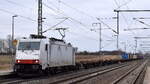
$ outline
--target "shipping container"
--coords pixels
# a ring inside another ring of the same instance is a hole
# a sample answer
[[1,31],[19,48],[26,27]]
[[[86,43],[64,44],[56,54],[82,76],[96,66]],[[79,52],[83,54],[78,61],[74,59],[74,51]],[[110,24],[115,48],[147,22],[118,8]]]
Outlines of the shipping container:
[[124,53],[121,55],[123,60],[125,60],[129,59],[129,55],[126,53]]

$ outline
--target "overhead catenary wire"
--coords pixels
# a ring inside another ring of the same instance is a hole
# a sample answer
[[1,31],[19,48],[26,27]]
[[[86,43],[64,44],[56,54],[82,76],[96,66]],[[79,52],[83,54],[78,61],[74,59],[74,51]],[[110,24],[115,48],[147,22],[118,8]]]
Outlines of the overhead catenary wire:
[[[80,21],[76,19],[74,19],[74,18],[67,15],[63,13],[63,16],[64,14],[67,18],[68,16],[68,20],[69,19],[76,22],[84,27],[84,28],[88,28],[90,30],[92,28],[90,28],[86,25]],[[50,8],[49,8],[50,10],[52,9]],[[55,11],[57,10],[52,10]],[[45,5],[46,5],[46,4],[45,3]],[[48,5],[47,6],[48,8]]]
[[57,10],[47,5],[46,3],[42,2],[43,6],[51,10],[53,13],[52,15],[51,13],[47,12],[47,10],[46,11],[48,14],[50,17],[57,18],[55,17],[57,16],[53,15],[54,13],[57,14],[59,12]]
[[21,15],[11,12],[7,10],[3,9],[0,8],[0,11],[3,12],[7,13],[8,14],[20,16],[22,18],[29,20],[33,22],[36,22],[36,20],[32,19],[32,18]]
[[[132,1],[132,0],[129,1],[124,3],[124,4],[119,6],[119,5],[116,0],[114,0],[116,5],[119,7],[116,9],[122,8],[120,7],[126,6],[128,10],[129,8],[127,5],[128,3]],[[122,18],[123,17],[125,22],[127,23],[125,24],[129,25],[129,24],[125,16],[122,14]],[[135,34],[132,30],[131,33],[133,34],[133,38]],[[130,24],[131,25],[133,22],[130,23]],[[128,27],[129,27],[130,26],[128,26]]]
[[133,19],[145,25],[150,27],[150,25],[146,23],[135,18]]
[[[75,21],[76,22],[85,28],[88,28],[88,26],[87,26],[80,21],[77,20],[71,17],[68,17],[68,15],[64,14],[66,17],[67,15],[67,19],[61,21],[48,29],[42,32],[44,33],[50,30],[58,25],[62,23],[66,20]],[[53,11],[57,11],[56,10],[52,10],[46,3],[45,5],[46,7]],[[90,29],[90,28],[89,27],[89,29]],[[89,38],[90,38],[90,37],[89,36]]]
[[[1,10],[1,11],[11,14],[17,15],[25,19],[27,19],[31,21],[36,22],[36,20],[32,19],[29,17],[24,16],[22,15],[16,14],[12,12],[5,10]],[[87,28],[88,27],[81,22],[72,18],[70,18],[70,19],[75,21],[82,25],[83,26]],[[44,4],[44,5],[54,11],[56,11],[56,10],[48,6],[49,5]],[[19,4],[12,3],[12,4],[17,5],[19,5]],[[20,6],[21,6],[22,5],[20,5]]]
[[[83,12],[67,4],[61,1],[59,2],[62,3],[67,6],[75,10],[88,16],[95,19],[95,18],[96,17],[94,17]],[[105,25],[114,32],[117,33],[117,32],[108,25],[98,18],[96,18],[96,20],[98,20]],[[77,22],[83,26],[86,26],[84,27],[89,28],[87,26],[83,24],[79,21],[76,20],[72,18],[71,19]],[[89,29],[91,29],[90,27]]]
[[[67,31],[77,37],[77,35],[80,36],[82,36],[88,39],[94,40],[95,41],[99,41],[97,39],[93,38],[90,37],[85,35],[73,32],[69,31]],[[113,44],[115,40],[113,41],[112,41],[103,46],[102,49],[103,49]]]
[[[11,15],[16,15],[22,18],[32,22],[35,23],[37,23],[37,20],[33,19],[30,17],[29,17],[22,15],[9,11],[5,9],[1,9],[0,7],[0,11]],[[46,23],[44,24],[42,25],[45,25],[50,26]]]
[[78,10],[78,9],[71,6],[63,1],[61,1],[59,2],[66,6],[73,9],[74,10],[81,14],[83,14],[89,17],[99,21],[106,26],[112,30],[114,31],[112,32],[116,33],[117,32],[113,32],[116,31],[107,24],[101,20],[96,17],[95,17],[84,12],[80,10]]
[[105,44],[102,48],[102,49],[111,45],[116,41],[112,41],[109,43]]
[[83,34],[73,32],[69,31],[68,32],[75,35],[75,36],[79,35],[77,36],[82,36],[95,41],[99,41],[96,39]]
[[[64,2],[59,0],[59,3],[61,3],[68,7],[69,7],[79,12],[80,13],[92,18],[93,18],[99,21],[108,27],[108,28],[113,30],[113,32],[116,30],[114,30],[108,25],[102,21],[98,18],[97,18],[85,13],[85,12],[79,10],[69,5]],[[69,18],[77,22],[83,26],[87,28],[88,28],[88,26],[87,26],[80,21],[77,20],[71,17]],[[55,9],[54,11],[56,11]],[[55,7],[56,7],[56,6],[55,5]],[[60,9],[59,8],[59,10],[60,10]],[[65,15],[66,15],[66,14],[65,13]],[[89,29],[90,29],[91,28],[89,28]]]
[[[122,5],[122,6],[126,6],[128,10],[130,9],[128,5],[129,3],[133,1],[134,0],[130,0],[128,1],[123,4]],[[131,24],[132,26],[133,20],[132,22],[128,24],[128,28],[130,28]],[[134,37],[135,33],[134,31],[133,31],[130,32],[133,34]],[[130,14],[131,14],[131,13],[130,12]],[[132,17],[133,17],[133,16],[132,15]]]
[[[101,35],[103,36],[113,40],[113,38],[104,34]],[[95,31],[95,32],[99,34],[99,32]]]
[[30,10],[33,8],[29,8],[29,7],[16,2],[13,1],[15,0],[11,1],[13,0],[4,0],[7,2],[14,5],[24,8],[28,8]]
[[[33,19],[30,17],[29,17],[22,15],[9,11],[5,9],[1,9],[0,7],[0,11],[3,12],[13,15],[16,15],[20,17],[35,23],[38,21],[34,19]],[[10,0],[5,0],[8,2],[12,4],[26,8],[30,9],[31,11],[31,8],[29,8],[23,5],[20,5],[20,4]],[[50,25],[47,24],[43,24],[48,26]],[[38,0],[36,0],[36,1],[37,1]]]
[[[88,26],[87,26],[80,21],[73,18],[63,13],[64,15],[70,19],[75,21],[82,25],[83,26],[87,28],[88,28]],[[57,13],[58,13],[56,10],[49,6],[45,3],[42,4],[51,10]],[[89,28],[89,29],[90,29],[91,28]]]
[[85,28],[87,28],[90,30],[92,28],[89,28],[90,27],[86,25],[80,21],[75,19],[71,17],[69,17],[69,19],[74,21],[81,25]]
[[55,5],[49,0],[46,1],[58,10],[59,8]]
[[[76,37],[77,35],[80,36],[81,35],[82,36],[92,40],[98,41],[99,40],[92,37],[88,36],[87,35],[74,32],[68,31],[69,32],[72,34],[74,34]],[[80,29],[84,30],[86,29],[82,28]],[[70,19],[70,21],[71,21],[71,20]]]
[[[71,17],[69,17],[69,16],[63,13],[66,17],[67,16],[67,20],[73,21],[76,22],[82,26],[87,29],[88,28],[89,30],[92,29],[87,27],[89,26],[87,26],[80,21],[77,20]],[[55,25],[44,31],[42,32],[44,33],[50,30],[60,24],[64,22],[66,19],[61,21]],[[44,3],[45,6],[51,10],[54,11],[57,13],[59,12],[56,12],[57,11],[51,8],[51,7]],[[92,31],[90,31],[90,32],[91,32]],[[90,37],[89,36],[89,38],[90,38]]]
[[150,19],[150,17],[139,17],[136,19]]
[[117,9],[119,9],[124,6],[128,6],[126,5],[133,1],[134,0],[129,0],[119,6],[118,7]]
[[[107,36],[103,34],[103,36],[104,36],[111,39],[112,40],[113,40],[112,37]],[[96,33],[98,33],[97,31]],[[97,41],[98,41],[98,40],[97,39]],[[107,44],[107,46],[108,46],[108,45]],[[105,47],[106,47],[106,46],[105,45]],[[103,46],[103,48],[104,48],[104,47]]]
[[[92,29],[87,27],[89,26],[87,26],[80,21],[77,20],[73,18],[68,16],[69,15],[64,14],[67,18],[69,20],[77,22],[79,24],[85,28],[88,28],[89,30]],[[52,27],[53,28],[60,24],[64,22],[64,20],[51,27],[43,32],[44,33],[48,31],[49,29],[50,31]],[[48,6],[48,4],[47,7],[51,10],[50,6],[49,8]],[[52,10],[55,11],[57,10]],[[46,4],[45,3],[45,5],[46,5]]]
[[[35,20],[30,17],[25,16],[11,12],[4,9],[0,9],[0,11],[14,15],[17,15],[21,17],[22,18],[29,20],[33,22],[37,22],[37,20]],[[32,10],[32,8],[30,8],[19,3],[15,2],[11,0],[6,0],[7,2],[18,6],[20,7],[27,8],[30,10]],[[59,12],[56,12],[56,10],[51,7],[50,7],[44,3],[42,4],[46,7],[47,7],[53,11],[55,12],[57,13]],[[47,24],[49,23],[44,22],[43,26],[44,25],[51,26]],[[34,0],[37,2],[39,0]]]
[[[48,5],[44,2],[42,2],[43,6],[49,9],[55,13],[57,13],[55,14],[59,13],[56,9]],[[51,14],[51,16],[55,17],[54,16],[54,15]],[[38,0],[34,0],[37,2],[38,2]],[[48,1],[49,0],[47,0],[47,1]],[[48,15],[49,15],[49,14],[48,13]]]
[[[79,21],[72,18],[69,18],[76,22],[83,26],[83,27],[88,28],[91,32],[91,30],[92,29],[87,26],[83,24]],[[107,36],[103,34],[103,35],[112,39],[112,37]]]
[[[88,28],[84,25],[81,25],[86,27],[84,28]],[[80,24],[80,22],[76,21],[77,22]],[[103,23],[106,25],[108,24]],[[115,33],[115,30],[111,30],[114,31]],[[111,29],[110,26],[109,28]],[[108,26],[107,25],[107,27],[108,27]]]
[[[36,22],[36,20],[34,20],[29,17],[24,16],[17,14],[4,10],[1,11],[6,12],[10,14],[14,14],[26,19],[27,19],[31,21]],[[19,4],[15,2],[8,0],[6,1],[12,4],[25,7],[25,6]],[[77,22],[83,26],[87,28],[87,26],[80,22],[72,18],[69,18]],[[43,5],[56,12],[56,10],[50,7],[44,3],[43,4]],[[79,12],[84,13],[82,11]],[[37,1],[38,0],[36,0],[36,1]]]
[[[121,7],[126,6],[127,8],[128,9],[129,9],[128,4],[132,1],[134,0],[130,0],[121,5],[120,6],[116,0],[114,0],[115,4],[119,7],[115,9],[120,9]],[[132,22],[129,24],[126,18],[123,14],[122,17],[123,17],[125,22],[126,22],[127,25],[130,25],[128,27],[129,29],[129,27],[133,22]],[[132,31],[130,32],[134,35],[136,34]]]
[[[79,21],[73,18],[69,18],[72,20],[78,23],[84,27],[89,29],[91,32],[91,28],[90,28]],[[105,36],[112,39],[112,37],[107,36],[103,34]]]
[[[80,21],[68,16],[69,15],[67,15],[63,13],[63,15],[67,16],[69,19],[68,20],[76,22],[85,28],[90,30],[91,32],[91,28],[88,28],[90,27],[86,25]],[[109,36],[103,35],[107,37]],[[52,9],[50,8],[49,8],[50,10]],[[109,37],[109,38],[113,39],[110,37]],[[57,10],[52,10],[55,11]],[[57,7],[56,5],[55,7]],[[61,10],[60,8],[59,10]],[[45,3],[45,5],[46,5],[46,4]],[[48,5],[47,4],[47,6],[48,6]],[[104,22],[104,24],[105,24],[105,23]]]
[[[25,16],[12,12],[5,9],[0,9],[1,12],[4,12],[12,15],[16,15],[22,18],[29,20],[33,22],[35,22],[37,21],[29,17]],[[4,0],[11,4],[13,4],[20,7],[27,8],[30,10],[33,8],[30,8],[21,4],[18,3],[11,0]]]
[[[128,22],[126,18],[123,14],[121,14],[124,19],[124,20],[128,26]],[[114,0],[116,5],[119,7],[119,5],[117,1],[115,0]]]
[[78,10],[78,9],[71,6],[63,1],[59,1],[59,3],[60,3],[76,11],[87,16],[95,19],[96,18],[82,11]]
[[[87,36],[82,34],[70,31],[68,31],[69,33],[74,35],[75,36],[82,36],[92,40],[98,41],[98,39]],[[113,41],[112,39],[111,41]],[[106,41],[107,41],[107,40],[106,39]]]
[[49,6],[43,2],[42,2],[44,6],[48,8],[57,13],[58,13],[55,9]]
[[[104,34],[101,34],[104,36],[110,39],[114,39],[113,38],[108,36]],[[75,22],[69,19],[71,21],[74,23]],[[82,28],[80,28],[84,30],[86,29]],[[93,31],[97,33],[99,32],[95,31]]]
[[[78,23],[80,26],[84,26],[79,28],[82,29],[84,31],[88,32],[86,28],[85,30],[86,26],[79,24],[77,20],[77,22],[71,19],[67,19],[70,21],[75,25],[78,25],[74,23]],[[83,27],[84,27],[84,28],[83,29]],[[90,30],[90,32],[91,32],[91,31]]]
[[42,32],[43,33],[44,33],[52,29],[53,28],[54,28],[58,25],[62,23],[68,19],[67,17],[66,19],[65,19],[54,25],[48,29]]
[[[83,26],[84,26],[84,29],[90,29],[90,27],[86,25],[82,22],[78,20],[75,19],[75,21],[73,17],[73,20],[71,16],[69,19],[70,20],[72,20],[78,23]],[[45,5],[47,7],[54,11],[58,11],[56,9],[49,7],[51,6]],[[31,22],[33,19],[31,21],[31,18],[30,17],[26,17],[26,19],[30,19]],[[37,22],[35,19],[33,22]],[[44,2],[43,6],[45,4]],[[21,16],[20,14],[19,16]],[[17,13],[17,15],[18,15],[18,14]],[[96,19],[97,19],[97,18],[96,17]],[[100,21],[101,21],[101,20],[100,19]],[[104,22],[104,24],[105,24],[105,23]],[[107,25],[107,24],[106,23],[106,25]],[[108,26],[109,26],[109,25],[108,24]]]

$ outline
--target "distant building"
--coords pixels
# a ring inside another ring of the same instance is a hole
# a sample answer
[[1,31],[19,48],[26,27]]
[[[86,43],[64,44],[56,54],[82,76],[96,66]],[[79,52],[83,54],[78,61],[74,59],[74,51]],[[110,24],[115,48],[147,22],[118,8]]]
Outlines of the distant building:
[[0,39],[0,53],[8,53],[9,49],[8,41],[3,39]]

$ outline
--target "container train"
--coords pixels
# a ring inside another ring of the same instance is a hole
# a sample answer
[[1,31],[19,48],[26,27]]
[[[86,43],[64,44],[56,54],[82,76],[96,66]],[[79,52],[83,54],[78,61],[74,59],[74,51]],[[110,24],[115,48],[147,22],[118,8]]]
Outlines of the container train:
[[134,58],[130,56],[126,57],[128,55],[120,56],[115,55],[111,56],[80,56],[75,55],[77,48],[73,47],[70,43],[67,43],[62,40],[57,39],[53,38],[48,38],[36,39],[30,38],[28,39],[20,39],[17,44],[16,49],[16,53],[14,67],[13,66],[14,72],[21,73],[33,73],[37,72],[52,73],[57,73],[58,71],[73,70],[77,70],[81,68],[88,68],[101,65],[115,63],[123,61],[138,59],[135,56]]

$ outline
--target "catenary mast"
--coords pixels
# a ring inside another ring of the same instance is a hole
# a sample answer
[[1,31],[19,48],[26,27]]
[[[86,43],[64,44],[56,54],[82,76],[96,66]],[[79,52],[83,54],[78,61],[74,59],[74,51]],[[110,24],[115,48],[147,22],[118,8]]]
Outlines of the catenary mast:
[[38,35],[41,36],[42,36],[42,21],[43,23],[42,18],[43,20],[42,15],[42,0],[38,0]]

